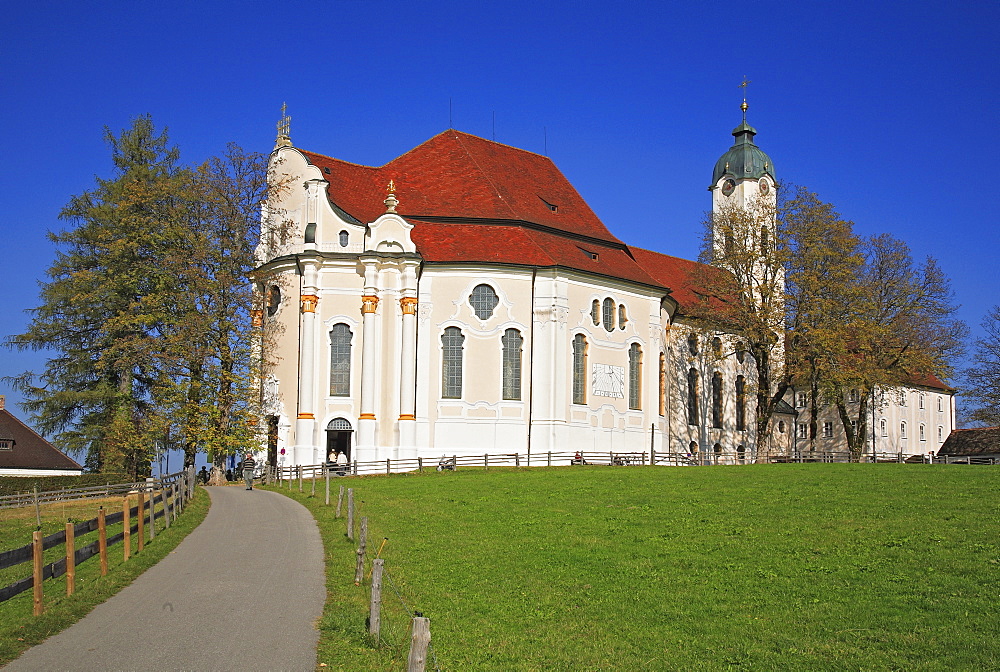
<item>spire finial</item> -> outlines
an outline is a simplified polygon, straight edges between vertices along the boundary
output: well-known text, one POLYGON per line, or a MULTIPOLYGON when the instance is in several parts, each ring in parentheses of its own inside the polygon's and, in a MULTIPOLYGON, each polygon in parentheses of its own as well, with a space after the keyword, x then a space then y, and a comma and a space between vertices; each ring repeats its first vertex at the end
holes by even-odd
POLYGON ((396 198, 394 193, 396 189, 396 186, 391 178, 386 188, 388 195, 384 201, 387 213, 396 213, 395 209, 399 202, 396 198))
POLYGON ((738 86, 743 89, 743 99, 742 103, 740 107, 743 113, 743 118, 744 124, 746 121, 746 113, 748 106, 746 96, 748 86, 751 82, 745 75, 743 80, 738 86))
POLYGON ((277 125, 277 130, 278 132, 275 147, 292 146, 292 143, 290 137, 290 125, 291 117, 286 114, 287 108, 287 104, 283 102, 281 109, 282 115, 277 125))

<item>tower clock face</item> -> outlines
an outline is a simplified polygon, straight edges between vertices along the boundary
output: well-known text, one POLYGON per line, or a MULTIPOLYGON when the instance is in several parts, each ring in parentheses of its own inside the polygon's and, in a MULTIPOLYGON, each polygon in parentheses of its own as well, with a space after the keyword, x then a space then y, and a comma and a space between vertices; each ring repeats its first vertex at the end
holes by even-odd
POLYGON ((769 193, 770 186, 767 180, 761 180, 759 183, 759 189, 760 193, 765 195, 769 193))
POLYGON ((722 193, 727 197, 731 196, 735 189, 736 185, 735 181, 730 178, 725 180, 722 186, 722 193))

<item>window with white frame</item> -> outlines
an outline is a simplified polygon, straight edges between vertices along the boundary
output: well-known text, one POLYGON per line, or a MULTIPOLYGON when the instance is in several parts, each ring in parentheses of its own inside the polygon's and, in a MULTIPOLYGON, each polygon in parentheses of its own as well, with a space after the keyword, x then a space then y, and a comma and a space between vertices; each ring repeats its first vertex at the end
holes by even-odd
POLYGON ((943 402, 941 396, 937 397, 937 408, 938 412, 942 412, 943 410, 943 402))
POLYGON ((808 428, 806 423, 797 423, 797 438, 802 439, 806 439, 808 435, 808 428))
POLYGON ((597 299, 592 300, 591 316, 594 326, 599 326, 601 318, 601 302, 597 299))
POLYGON ((859 403, 859 391, 855 388, 850 388, 848 395, 848 399, 849 403, 859 403))
POLYGON ((796 408, 806 408, 808 405, 808 394, 804 392, 797 392, 796 395, 796 408))
POLYGON ((920 393, 918 397, 918 408, 922 410, 923 409, 925 408, 925 395, 924 393, 920 393))
POLYGON ((687 393, 688 425, 699 425, 699 376, 698 371, 694 368, 690 368, 687 377, 687 393))
POLYGON ((343 323, 337 323, 331 328, 330 335, 330 396, 350 396, 351 352, 352 333, 348 325, 343 323))
POLYGON ((880 420, 880 433, 882 437, 888 437, 887 428, 887 423, 885 419, 880 420))
POLYGON ((833 423, 829 421, 823 423, 823 434, 824 438, 833 438, 833 423))
POLYGON ((638 343, 633 343, 629 349, 629 408, 633 410, 637 410, 641 409, 641 375, 642 353, 641 348, 638 343))
POLYGON ((603 325, 606 331, 610 332, 614 330, 615 326, 615 302, 610 298, 605 298, 603 304, 603 325))
POLYGON ((442 397, 448 399, 458 399, 462 398, 463 376, 463 350, 464 336, 458 327, 447 327, 442 336, 442 397))
POLYGON ((922 423, 918 426, 919 438, 920 441, 924 441, 926 440, 925 433, 925 425, 922 423))
POLYGON ((490 285, 484 284, 480 284, 475 287, 469 297, 469 302, 478 318, 484 321, 492 317, 494 311, 499 302, 499 298, 495 291, 490 285))
POLYGON ((585 336, 581 334, 577 334, 574 338, 572 346, 573 352, 573 404, 586 404, 587 342, 585 336))
POLYGON ((900 424, 900 439, 907 439, 907 424, 904 420, 900 424))
POLYGON ((619 329, 624 330, 628 321, 626 308, 624 304, 620 304, 618 307, 618 323, 619 329))
POLYGON ((503 360, 502 364, 503 386, 503 400, 521 400, 521 367, 523 338, 518 330, 512 328, 506 330, 502 338, 503 360))
POLYGON ((943 426, 938 426, 937 429, 937 440, 939 443, 943 441, 943 426))

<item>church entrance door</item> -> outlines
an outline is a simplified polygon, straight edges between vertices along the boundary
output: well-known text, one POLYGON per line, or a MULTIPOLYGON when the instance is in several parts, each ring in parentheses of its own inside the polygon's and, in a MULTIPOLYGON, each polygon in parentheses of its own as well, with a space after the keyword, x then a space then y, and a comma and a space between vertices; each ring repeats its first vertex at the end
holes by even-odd
POLYGON ((326 430, 327 438, 327 456, 337 452, 343 452, 346 456, 349 463, 352 458, 352 439, 353 429, 349 421, 343 418, 338 418, 331 421, 328 425, 326 430))

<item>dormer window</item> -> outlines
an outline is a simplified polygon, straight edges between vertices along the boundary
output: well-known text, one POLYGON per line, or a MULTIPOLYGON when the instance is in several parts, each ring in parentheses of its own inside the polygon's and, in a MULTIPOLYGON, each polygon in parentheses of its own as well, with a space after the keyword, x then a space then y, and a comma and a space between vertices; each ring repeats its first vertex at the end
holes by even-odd
POLYGON ((552 213, 558 212, 558 205, 549 202, 543 198, 539 197, 542 201, 552 213))
POLYGON ((0 438, 0 450, 12 450, 14 445, 14 440, 9 438, 0 438))
POLYGON ((595 252, 590 251, 578 246, 578 250, 579 249, 592 260, 599 260, 599 254, 595 252))
POLYGON ((331 174, 331 171, 329 167, 324 166, 323 169, 323 173, 329 175, 331 174))

